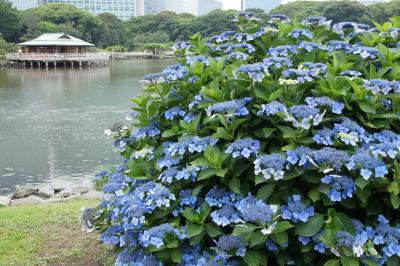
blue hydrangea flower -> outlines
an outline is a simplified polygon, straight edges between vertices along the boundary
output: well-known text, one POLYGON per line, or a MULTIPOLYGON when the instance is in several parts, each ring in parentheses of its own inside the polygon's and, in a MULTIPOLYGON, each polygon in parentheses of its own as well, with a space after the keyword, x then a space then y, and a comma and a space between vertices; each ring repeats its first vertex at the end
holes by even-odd
POLYGON ((210 145, 215 145, 218 141, 218 139, 214 139, 210 137, 205 137, 203 138, 197 136, 191 137, 183 139, 178 142, 173 143, 169 143, 167 147, 167 150, 172 157, 176 154, 180 155, 184 155, 187 151, 188 152, 192 154, 197 152, 198 153, 202 152, 210 145))
POLYGON ((263 64, 259 63, 257 63, 255 64, 243 65, 238 68, 238 72, 244 73, 248 75, 251 79, 258 82, 262 82, 263 79, 268 72, 267 68, 265 68, 263 64))
POLYGON ((359 55, 364 59, 376 59, 380 57, 383 57, 383 55, 379 50, 375 48, 358 46, 353 46, 352 50, 351 48, 351 53, 355 55, 359 55))
POLYGON ((251 97, 246 97, 246 98, 225 102, 217 103, 206 108, 206 112, 207 116, 211 116, 215 114, 224 114, 230 116, 245 116, 249 114, 249 110, 247 109, 246 105, 252 101, 251 97))
POLYGON ((123 174, 117 173, 112 176, 107 184, 103 187, 102 192, 107 194, 120 193, 122 190, 123 189, 128 186, 128 182, 132 182, 132 179, 123 174))
POLYGON ((337 23, 332 26, 332 30, 338 34, 343 38, 348 34, 350 33, 350 36, 354 36, 354 32, 357 31, 358 27, 357 28, 357 23, 353 22, 339 22, 341 23, 337 23), (352 32, 353 34, 353 35, 351 34, 352 32))
POLYGON ((182 65, 178 64, 174 65, 173 65, 163 70, 161 74, 164 79, 169 82, 174 82, 176 81, 185 79, 189 73, 182 65))
POLYGON ((164 115, 167 120, 172 120, 176 117, 184 117, 186 113, 181 107, 177 106, 175 107, 173 107, 167 110, 164 115))
POLYGON ((285 57, 267 57, 269 58, 265 58, 262 63, 265 69, 266 67, 268 70, 272 67, 279 69, 286 67, 288 68, 293 66, 293 62, 289 59, 285 57))
POLYGON ((390 28, 388 32, 391 37, 394 38, 399 38, 400 36, 400 28, 390 28))
POLYGON ((256 13, 252 12, 241 12, 236 15, 236 20, 243 19, 247 21, 256 20, 260 20, 257 17, 256 13))
POLYGON ((321 231, 313 236, 312 235, 312 239, 315 243, 314 248, 315 251, 317 251, 322 254, 323 252, 324 254, 326 250, 330 248, 329 247, 325 245, 325 243, 320 240, 321 236, 323 233, 323 231, 321 231))
POLYGON ((327 65, 323 63, 315 63, 309 62, 305 62, 299 67, 302 69, 306 69, 311 70, 312 76, 317 77, 317 76, 322 74, 326 74, 327 70, 327 65))
POLYGON ((372 139, 369 133, 362 127, 355 122, 347 118, 343 118, 341 122, 342 123, 335 123, 333 128, 334 134, 336 137, 347 145, 357 146, 357 144, 361 142, 364 143, 369 143, 372 139))
POLYGON ((135 188, 132 192, 132 194, 138 197, 142 200, 144 204, 149 210, 153 210, 159 207, 170 207, 172 201, 177 200, 174 194, 170 193, 169 189, 157 183, 151 182, 153 181, 149 181, 135 188))
POLYGON ((185 168, 181 169, 178 167, 173 167, 169 168, 160 174, 159 179, 160 179, 164 182, 169 183, 171 184, 174 180, 180 181, 178 180, 188 180, 195 181, 199 172, 201 169, 201 167, 195 166, 188 166, 185 168))
POLYGON ((94 179, 94 181, 100 181, 106 179, 108 179, 112 174, 108 171, 104 170, 102 171, 98 172, 100 173, 95 174, 94 179))
POLYGON ((313 71, 306 69, 285 69, 282 73, 282 74, 284 78, 289 79, 289 78, 296 81, 301 84, 307 82, 314 81, 316 76, 313 71))
POLYGON ((286 106, 281 103, 277 101, 273 101, 267 104, 262 104, 261 107, 257 113, 258 116, 262 116, 264 115, 269 116, 274 115, 279 113, 283 113, 287 112, 287 110, 286 106))
POLYGON ((241 220, 239 212, 237 211, 233 205, 228 204, 223 206, 219 209, 213 211, 210 215, 214 223, 223 227, 228 226, 226 225, 236 224, 240 222, 241 220))
POLYGON ((375 140, 381 143, 385 143, 389 142, 394 143, 399 143, 400 141, 400 134, 397 134, 392 131, 388 130, 384 130, 378 133, 374 133, 373 136, 374 140, 375 140))
POLYGON ((119 240, 120 236, 123 232, 123 228, 119 225, 113 225, 109 227, 101 234, 100 239, 107 245, 115 245, 119 243, 119 240))
POLYGON ((280 154, 276 153, 269 155, 264 155, 257 158, 254 162, 255 167, 253 172, 257 175, 261 173, 266 180, 273 178, 274 180, 278 180, 283 179, 284 175, 284 173, 283 169, 285 168, 286 162, 286 158, 280 154))
POLYGON ((205 64, 203 65, 209 66, 209 62, 207 57, 205 56, 187 56, 186 59, 186 63, 190 66, 194 66, 192 65, 196 62, 200 62, 205 64))
POLYGON ((293 165, 297 164, 305 168, 308 168, 316 164, 313 159, 314 155, 313 154, 313 150, 307 147, 299 146, 301 147, 295 148, 297 149, 287 151, 287 161, 293 165))
POLYGON ((191 110, 195 107, 196 107, 201 103, 203 103, 207 101, 204 99, 204 95, 202 94, 198 94, 194 96, 194 100, 193 101, 189 103, 188 108, 189 106, 189 110, 191 110))
POLYGON ((351 51, 353 47, 353 45, 349 43, 344 41, 332 40, 333 41, 328 41, 325 46, 328 51, 335 51, 342 50, 346 52, 346 53, 351 51))
POLYGON ((237 195, 231 192, 227 192, 225 189, 214 186, 206 195, 205 200, 208 204, 209 206, 214 207, 220 207, 220 208, 225 205, 228 204, 232 203, 239 199, 239 195, 237 195))
POLYGON ((289 36, 294 37, 292 38, 298 39, 302 37, 303 36, 309 39, 312 39, 313 37, 313 32, 307 29, 293 29, 289 34, 289 36))
POLYGON ((287 15, 281 14, 273 14, 272 13, 271 18, 268 22, 270 23, 274 23, 278 22, 283 23, 287 23, 291 22, 291 20, 287 15))
POLYGON ((332 21, 331 20, 327 20, 327 18, 320 16, 317 16, 313 17, 308 17, 304 19, 301 23, 306 26, 327 26, 329 27, 332 21))
POLYGON ((228 258, 233 256, 237 256, 244 257, 246 253, 246 249, 247 245, 245 242, 243 242, 242 238, 238 236, 228 235, 223 235, 219 237, 218 241, 216 241, 216 247, 212 249, 214 249, 218 255, 224 258, 228 258))
POLYGON ((374 157, 370 152, 360 149, 352 156, 350 161, 346 165, 349 170, 354 170, 359 169, 362 177, 366 180, 373 176, 373 170, 375 173, 374 177, 384 177, 388 172, 387 167, 383 161, 379 158, 374 157))
POLYGON ((301 43, 297 45, 297 49, 303 49, 307 51, 308 52, 315 51, 319 51, 326 50, 326 48, 322 45, 314 42, 310 42, 302 41, 301 43))
POLYGON ((143 250, 139 250, 131 251, 130 247, 128 247, 120 253, 119 253, 115 263, 115 266, 162 266, 162 263, 158 261, 156 256, 150 254, 146 254, 143 250))
POLYGON ((380 93, 384 93, 382 94, 386 95, 392 92, 393 93, 399 93, 400 91, 400 83, 399 81, 379 80, 375 79, 373 80, 365 80, 363 85, 365 89, 371 91, 373 95, 380 93))
POLYGON ((251 41, 254 40, 252 35, 247 33, 236 33, 233 37, 233 39, 239 42, 247 41, 251 41))
POLYGON ((230 54, 229 54, 228 58, 232 60, 235 59, 233 60, 242 61, 246 61, 249 57, 249 55, 245 53, 241 52, 234 52, 230 54))
POLYGON ((268 239, 266 243, 266 246, 269 251, 276 251, 278 250, 278 246, 270 239, 268 239))
POLYGON ((233 143, 229 145, 225 151, 226 154, 232 154, 232 157, 235 158, 241 157, 248 158, 251 156, 255 156, 260 148, 260 141, 249 138, 245 138, 243 139, 239 139, 237 140, 233 143))
POLYGON ((303 222, 307 222, 307 221, 310 217, 314 216, 314 207, 307 207, 303 202, 302 204, 300 195, 292 195, 294 196, 288 198, 288 204, 286 205, 282 205, 281 208, 282 217, 283 219, 292 221, 294 223, 298 223, 299 221, 303 222))
POLYGON ((180 41, 182 42, 178 42, 173 45, 172 48, 174 51, 183 50, 187 50, 191 48, 192 48, 192 44, 190 42, 184 41, 180 41))
POLYGON ((197 115, 197 114, 193 112, 189 112, 191 113, 186 114, 183 119, 186 123, 190 124, 191 123, 196 119, 197 115))
POLYGON ((346 151, 334 149, 335 148, 326 147, 319 150, 314 150, 313 155, 314 160, 318 166, 321 166, 321 164, 325 164, 329 167, 333 168, 337 170, 341 169, 344 165, 350 161, 350 156, 346 151))
POLYGON ((353 70, 346 70, 342 72, 338 75, 342 76, 355 77, 361 77, 363 74, 361 72, 353 70))
POLYGON ((252 222, 264 225, 273 221, 273 219, 277 212, 278 207, 274 205, 268 205, 261 200, 250 195, 242 199, 235 205, 241 216, 245 222, 252 222))
POLYGON ((319 107, 317 106, 324 107, 330 107, 332 111, 332 113, 338 114, 342 114, 342 112, 345 106, 343 103, 338 102, 334 101, 328 97, 306 97, 306 99, 305 100, 308 105, 312 107, 319 107))
POLYGON ((282 45, 284 46, 271 47, 268 52, 268 54, 274 57, 287 57, 291 54, 296 54, 297 52, 297 47, 293 45, 282 45))
POLYGON ((354 241, 354 236, 348 232, 344 231, 339 231, 336 235, 336 246, 340 248, 341 247, 343 247, 352 250, 353 245, 354 241))
POLYGON ((298 239, 300 243, 304 246, 306 246, 311 240, 309 237, 299 236, 298 239))
POLYGON ((171 224, 161 224, 161 225, 153 227, 147 230, 143 231, 139 238, 140 243, 144 247, 154 246, 158 248, 160 248, 165 245, 164 241, 164 238, 166 234, 172 234, 176 235, 179 239, 184 239, 187 237, 185 233, 181 233, 178 229, 174 228, 171 224))
POLYGON ((328 198, 329 196, 330 200, 334 202, 341 201, 347 198, 352 198, 352 196, 356 189, 355 182, 350 178, 346 176, 332 175, 328 175, 321 179, 321 182, 325 184, 329 185, 328 198))
POLYGON ((153 84, 155 83, 162 78, 162 74, 160 73, 151 73, 149 74, 145 74, 143 79, 145 80, 143 81, 149 82, 147 83, 153 84))
POLYGON ((325 112, 321 113, 320 114, 320 109, 306 105, 295 105, 291 107, 290 106, 288 113, 286 113, 287 117, 284 120, 292 123, 294 127, 298 128, 299 127, 306 129, 308 129, 313 125, 315 126, 321 123, 325 112))
POLYGON ((161 132, 158 127, 159 125, 158 123, 154 122, 140 128, 131 134, 130 139, 138 141, 139 140, 145 139, 147 137, 154 137, 160 134, 161 134, 161 132))
POLYGON ((395 143, 387 142, 385 143, 372 144, 368 146, 368 150, 376 157, 382 156, 383 157, 390 157, 391 159, 395 159, 400 153, 400 142, 395 143))
POLYGON ((313 139, 316 143, 324 145, 329 146, 333 145, 333 140, 335 136, 335 135, 334 131, 328 128, 324 127, 324 128, 318 131, 317 132, 313 137, 313 139))

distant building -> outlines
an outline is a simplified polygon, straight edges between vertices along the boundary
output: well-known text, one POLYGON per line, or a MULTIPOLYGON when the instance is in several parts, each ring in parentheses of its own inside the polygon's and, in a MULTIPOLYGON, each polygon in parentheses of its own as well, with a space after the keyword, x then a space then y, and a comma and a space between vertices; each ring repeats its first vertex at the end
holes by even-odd
POLYGON ((93 14, 98 14, 107 12, 115 15, 122 20, 127 20, 140 14, 137 13, 142 9, 141 5, 140 0, 44 0, 48 3, 61 3, 70 4, 76 6, 77 8, 85 10, 93 14))
POLYGON ((266 12, 268 12, 274 8, 282 4, 282 0, 241 0, 241 4, 242 8, 241 8, 243 11, 247 9, 254 8, 262 9, 266 12))
POLYGON ((222 9, 223 5, 222 6, 222 1, 212 0, 137 0, 143 4, 139 4, 144 6, 143 13, 139 14, 142 15, 156 14, 165 11, 169 11, 177 13, 188 13, 197 16, 204 15, 216 9, 222 9))
POLYGON ((19 10, 25 10, 38 7, 39 6, 43 4, 42 0, 11 0, 12 6, 19 10))

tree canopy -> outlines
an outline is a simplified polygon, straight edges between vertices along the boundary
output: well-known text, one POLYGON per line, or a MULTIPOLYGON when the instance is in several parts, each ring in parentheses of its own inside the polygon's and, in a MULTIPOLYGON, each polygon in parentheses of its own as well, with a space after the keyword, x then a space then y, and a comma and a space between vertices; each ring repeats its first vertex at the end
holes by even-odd
MULTIPOLYGON (((64 32, 93 43, 100 48, 119 45, 123 46, 130 50, 143 48, 145 44, 154 43, 171 44, 176 41, 187 40, 187 36, 199 33, 203 36, 211 36, 227 30, 237 30, 236 26, 231 20, 238 11, 232 10, 215 10, 203 16, 196 17, 190 14, 178 14, 166 11, 158 14, 134 17, 127 21, 123 21, 111 13, 102 13, 97 16, 68 4, 50 4, 23 11, 18 11, 10 5, 9 0, 0 0, 0 33, 6 42, 14 42, 24 41, 35 38, 46 32, 64 32)), ((324 16, 331 20, 335 23, 339 21, 351 21, 372 24, 372 19, 382 23, 389 18, 400 14, 400 0, 394 0, 387 3, 382 3, 366 6, 354 1, 302 1, 292 2, 275 8, 268 14, 264 13, 259 9, 251 9, 263 21, 268 21, 268 15, 276 13, 284 14, 296 19, 301 20, 309 16, 324 16)))

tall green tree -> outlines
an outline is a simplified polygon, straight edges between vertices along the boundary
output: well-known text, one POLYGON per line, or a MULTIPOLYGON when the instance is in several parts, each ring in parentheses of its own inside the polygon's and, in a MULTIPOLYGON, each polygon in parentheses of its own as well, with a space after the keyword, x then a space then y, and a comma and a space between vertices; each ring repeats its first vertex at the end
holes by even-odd
POLYGON ((379 3, 371 5, 369 7, 372 13, 375 20, 380 23, 383 23, 388 20, 388 18, 395 16, 400 16, 400 0, 393 0, 393 1, 385 3, 379 3))
POLYGON ((11 2, 7 0, 0 0, 0 32, 4 39, 9 42, 12 41, 17 41, 18 39, 21 25, 20 22, 20 16, 18 12, 14 7, 13 9, 11 2))

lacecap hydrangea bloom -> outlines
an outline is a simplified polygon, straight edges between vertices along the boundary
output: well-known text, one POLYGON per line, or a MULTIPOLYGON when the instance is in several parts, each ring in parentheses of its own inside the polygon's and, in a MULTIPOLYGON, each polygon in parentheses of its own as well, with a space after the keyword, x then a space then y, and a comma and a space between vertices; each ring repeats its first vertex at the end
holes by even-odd
POLYGON ((282 14, 273 15, 268 21, 261 21, 254 12, 241 12, 233 19, 239 24, 238 31, 228 31, 202 39, 199 34, 174 45, 177 63, 158 73, 145 75, 145 94, 133 99, 134 105, 127 124, 107 133, 115 139, 115 148, 122 156, 122 163, 111 171, 102 171, 94 177, 104 199, 95 210, 85 210, 85 230, 99 229, 104 244, 116 246, 116 265, 177 265, 181 266, 230 265, 398 265, 400 261, 400 104, 398 40, 400 24, 398 16, 380 27, 350 22, 332 24, 329 19, 322 17, 306 18, 299 23, 282 14))

